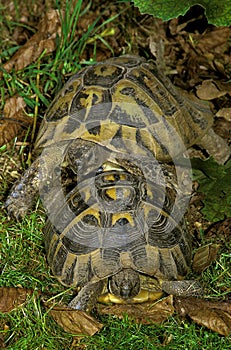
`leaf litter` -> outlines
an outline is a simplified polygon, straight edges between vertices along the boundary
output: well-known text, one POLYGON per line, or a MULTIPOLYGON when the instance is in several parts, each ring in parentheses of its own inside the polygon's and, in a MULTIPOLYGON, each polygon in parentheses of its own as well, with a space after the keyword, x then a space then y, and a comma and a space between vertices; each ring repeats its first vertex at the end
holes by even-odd
POLYGON ((218 244, 212 244, 212 243, 205 246, 198 248, 194 255, 193 259, 192 268, 193 272, 200 274, 201 273, 207 268, 216 260, 218 253, 220 249, 220 245, 218 244))
MULTIPOLYGON (((227 136, 227 127, 225 123, 230 120, 230 84, 226 84, 231 77, 230 40, 231 28, 225 27, 210 27, 208 30, 204 22, 203 14, 189 18, 183 17, 166 22, 156 20, 149 16, 141 16, 135 8, 133 13, 137 23, 137 28, 127 20, 126 30, 132 34, 133 42, 133 53, 136 54, 143 50, 151 49, 160 38, 164 41, 164 52, 166 71, 176 85, 183 89, 190 90, 205 100, 209 100, 216 115, 215 127, 218 119, 222 122, 217 130, 222 134, 222 124, 226 131, 225 138, 230 138, 230 131, 227 136), (197 31, 198 20, 204 29, 197 31), (159 37, 152 34, 157 32, 158 27, 159 37)), ((211 301, 195 298, 178 298, 170 296, 153 304, 98 306, 98 314, 111 314, 121 317, 125 314, 141 323, 162 323, 174 312, 183 317, 187 316, 197 323, 224 335, 231 334, 231 306, 230 301, 211 301)), ((4 65, 4 69, 8 72, 21 70, 37 60, 42 53, 49 54, 56 50, 55 39, 61 32, 60 19, 57 10, 50 10, 43 18, 37 27, 37 31, 4 65)), ((85 313, 69 309, 63 306, 55 306, 49 309, 49 313, 64 330, 72 333, 93 334, 101 329, 103 325, 90 315, 85 313)), ((22 97, 14 96, 6 101, 3 122, 0 126, 1 136, 0 142, 8 142, 12 138, 20 135, 22 125, 29 122, 25 112, 25 104, 22 97), (12 125, 16 119, 18 125, 12 125)), ((31 294, 30 290, 22 288, 0 288, 0 307, 2 312, 9 312, 16 307, 23 304, 31 294)), ((194 261, 195 271, 200 272, 208 267, 216 258, 219 247, 217 244, 199 250, 194 261)), ((116 25, 116 35, 107 38, 116 55, 123 54, 122 48, 125 44, 125 36, 120 27, 116 25)), ((210 234, 215 236, 220 229, 219 239, 224 233, 230 235, 231 222, 227 218, 217 223, 214 233, 211 228, 210 234)), ((87 20, 82 18, 79 25, 79 32, 86 30, 86 26, 101 12, 99 5, 96 9, 86 15, 87 20)), ((96 56, 99 61, 111 56, 111 51, 99 43, 96 56)), ((94 41, 89 43, 88 50, 83 53, 82 60, 88 59, 94 49, 94 41)), ((118 13, 118 8, 112 3, 108 9, 108 13, 118 13)), ((18 33, 18 39, 22 32, 18 33)))
POLYGON ((29 296, 34 292, 30 289, 26 288, 1 287, 0 290, 0 312, 4 313, 9 312, 25 303, 29 296))
MULTIPOLYGON (((102 329, 103 324, 98 321, 92 316, 88 313, 78 310, 74 310, 64 306, 52 306, 48 312, 51 317, 63 328, 63 330, 72 334, 87 335, 91 336, 102 329)), ((49 306, 49 304, 45 304, 47 309, 49 306)))
POLYGON ((7 143, 16 136, 20 138, 20 132, 22 135, 24 129, 28 129, 29 126, 32 125, 33 119, 27 115, 25 110, 26 104, 24 100, 21 96, 17 96, 15 95, 6 100, 3 112, 3 116, 0 120, 0 147, 7 143))
POLYGON ((231 301, 210 301, 198 298, 188 297, 190 298, 182 298, 176 297, 174 302, 176 312, 180 315, 184 317, 189 316, 193 321, 225 336, 229 336, 231 333, 231 301))
MULTIPOLYGON (((97 304, 97 313, 100 315, 113 315, 122 318, 126 315, 137 323, 146 324, 161 324, 175 313, 180 316, 184 317, 189 316, 193 321, 210 329, 222 335, 228 336, 231 332, 231 301, 209 301, 201 298, 189 297, 185 298, 170 295, 154 303, 148 302, 140 304, 105 305, 97 304)), ((98 332, 103 328, 103 324, 86 312, 71 309, 65 306, 57 305, 44 302, 44 305, 48 313, 59 325, 65 331, 69 333, 82 336, 87 335, 91 336, 98 332)), ((21 288, 0 288, 0 312, 9 312, 25 303, 29 296, 32 295, 32 290, 21 288)))
POLYGON ((6 72, 10 72, 14 69, 16 71, 21 70, 26 67, 30 64, 38 59, 42 53, 49 54, 56 49, 56 37, 61 34, 61 23, 59 15, 58 10, 50 10, 38 24, 38 31, 17 51, 10 60, 5 63, 3 67, 6 72))

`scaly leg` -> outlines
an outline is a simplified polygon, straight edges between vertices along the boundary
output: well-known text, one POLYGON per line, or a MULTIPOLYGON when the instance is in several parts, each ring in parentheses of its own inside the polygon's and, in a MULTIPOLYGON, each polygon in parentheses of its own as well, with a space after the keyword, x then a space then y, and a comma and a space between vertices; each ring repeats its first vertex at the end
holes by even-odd
POLYGON ((203 290, 201 286, 197 281, 191 280, 184 280, 180 281, 163 281, 162 284, 162 288, 166 293, 178 296, 188 297, 189 296, 199 296, 203 295, 203 290))
POLYGON ((93 282, 88 282, 81 290, 78 294, 68 305, 70 307, 77 310, 88 311, 89 311, 93 308, 97 301, 99 296, 102 292, 104 287, 105 281, 106 280, 99 280, 101 281, 93 282))
POLYGON ((28 211, 33 204, 35 196, 38 192, 39 184, 41 180, 41 174, 39 170, 40 163, 40 159, 38 157, 31 166, 26 170, 24 174, 14 185, 4 205, 8 212, 9 216, 14 217, 17 219, 24 216, 28 211))

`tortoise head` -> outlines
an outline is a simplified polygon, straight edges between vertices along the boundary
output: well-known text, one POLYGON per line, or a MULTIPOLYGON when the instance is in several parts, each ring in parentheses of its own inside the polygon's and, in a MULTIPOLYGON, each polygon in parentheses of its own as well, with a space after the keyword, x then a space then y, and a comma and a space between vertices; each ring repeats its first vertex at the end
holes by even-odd
POLYGON ((109 288, 110 292, 116 296, 126 300, 135 297, 140 291, 140 280, 139 273, 129 268, 126 268, 114 275, 109 279, 109 288))

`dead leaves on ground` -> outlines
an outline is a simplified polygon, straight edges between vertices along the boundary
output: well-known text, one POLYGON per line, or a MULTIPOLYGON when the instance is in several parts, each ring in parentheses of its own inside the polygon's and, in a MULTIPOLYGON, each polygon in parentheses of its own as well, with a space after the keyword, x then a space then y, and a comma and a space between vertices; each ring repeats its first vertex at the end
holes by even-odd
POLYGON ((23 288, 13 288, 1 287, 0 290, 0 312, 5 313, 9 312, 21 305, 27 300, 28 296, 32 295, 33 291, 31 289, 23 288))
POLYGON ((220 334, 226 336, 230 335, 231 331, 231 302, 219 302, 207 301, 202 299, 189 297, 190 298, 175 298, 174 306, 177 313, 182 316, 189 316, 192 320, 198 324, 202 325, 220 334))
POLYGON ((38 25, 39 30, 27 41, 25 45, 22 46, 9 61, 4 64, 4 68, 8 73, 13 69, 17 71, 23 69, 31 63, 37 60, 41 54, 45 51, 46 54, 50 53, 54 51, 56 47, 56 37, 61 34, 61 23, 59 14, 57 10, 51 10, 47 12, 47 13, 38 25))
MULTIPOLYGON (((39 30, 16 52, 10 60, 3 65, 5 71, 10 73, 13 69, 17 71, 22 69, 38 59, 40 55, 44 52, 48 54, 55 50, 56 46, 56 36, 61 34, 61 23, 59 14, 57 10, 50 10, 40 22, 38 26, 39 30)), ((26 104, 21 96, 14 96, 6 100, 3 113, 4 117, 0 119, 0 146, 1 146, 7 143, 16 136, 19 136, 24 126, 28 127, 32 122, 32 118, 28 117, 25 112, 26 104)))
POLYGON ((231 217, 227 218, 221 222, 214 223, 214 224, 207 229, 206 234, 206 239, 210 239, 208 240, 215 239, 220 244, 221 242, 221 244, 225 242, 227 243, 231 243, 231 217))
POLYGON ((103 324, 98 321, 93 317, 87 313, 79 310, 74 310, 64 306, 53 306, 48 312, 51 317, 67 332, 73 334, 88 335, 92 336, 102 328, 103 324))
MULTIPOLYGON (((166 52, 166 59, 169 62, 170 66, 175 65, 180 76, 177 81, 180 86, 188 88, 193 87, 201 82, 210 78, 210 80, 228 82, 230 75, 230 56, 229 52, 231 45, 229 40, 231 33, 231 28, 227 27, 215 27, 206 31, 202 34, 196 32, 192 33, 187 32, 183 26, 179 24, 179 19, 173 19, 169 24, 169 28, 172 35, 169 39, 167 37, 166 52), (179 58, 179 52, 181 52, 181 58, 179 58)), ((188 23, 184 22, 186 28, 188 23)))
POLYGON ((221 97, 227 94, 230 96, 231 96, 231 84, 229 83, 221 83, 218 81, 214 82, 213 80, 209 79, 208 80, 204 80, 201 85, 197 88, 197 96, 201 99, 206 100, 210 100, 221 97))
POLYGON ((199 274, 203 272, 206 268, 210 266, 212 262, 216 260, 218 252, 220 248, 220 245, 216 244, 208 244, 208 245, 200 247, 201 248, 197 249, 196 253, 194 254, 192 267, 193 271, 199 274))
MULTIPOLYGON (((126 14, 122 11, 118 20, 128 22, 126 28, 120 29, 116 21, 105 26, 106 29, 113 29, 111 32, 116 34, 110 34, 106 39, 108 43, 113 49, 117 57, 121 52, 121 48, 127 46, 124 38, 130 35, 133 43, 133 53, 139 52, 139 47, 152 50, 152 46, 161 39, 164 44, 164 58, 166 62, 166 66, 171 67, 175 71, 174 82, 179 86, 185 89, 193 89, 197 90, 197 94, 201 99, 212 100, 216 99, 216 109, 220 110, 223 118, 219 121, 220 125, 219 130, 223 127, 228 137, 225 119, 230 118, 230 111, 224 99, 229 100, 231 92, 231 85, 226 82, 230 80, 230 53, 231 43, 229 39, 231 35, 231 28, 227 27, 209 27, 199 34, 197 29, 192 31, 188 30, 188 26, 194 22, 200 21, 203 25, 203 13, 193 13, 189 19, 174 19, 168 22, 154 19, 150 16, 143 16, 140 22, 140 15, 137 9, 133 10, 134 19, 139 18, 137 28, 127 19, 126 14), (217 100, 221 98, 221 103, 217 100)), ((37 32, 14 54, 12 58, 3 65, 6 72, 17 71, 22 69, 39 59, 42 53, 48 54, 56 50, 56 38, 61 36, 61 24, 60 15, 57 10, 52 9, 43 16, 38 25, 36 22, 32 27, 37 27, 37 32)), ((93 23, 96 18, 102 15, 102 20, 107 19, 101 7, 96 5, 83 16, 80 16, 76 30, 76 39, 82 35, 87 29, 90 23, 93 23)), ((97 50, 97 60, 102 60, 111 56, 111 51, 98 39, 97 50)), ((1 135, 1 128, 0 131, 1 139, 8 141, 10 140, 10 135, 17 135, 17 128, 10 125, 9 131, 4 127, 6 134, 1 135)), ((110 10, 107 12, 115 15, 124 8, 114 4, 110 4, 110 10)), ((94 44, 88 48, 83 54, 82 59, 89 59, 92 55, 94 44)), ((196 28, 201 26, 199 22, 196 28)), ((129 15, 131 9, 126 13, 129 15)), ((223 138, 224 132, 220 134, 223 138)))
POLYGON ((135 322, 145 324, 150 324, 154 323, 156 324, 160 324, 167 320, 167 318, 171 316, 174 312, 173 301, 173 297, 171 295, 167 297, 154 303, 149 302, 145 303, 137 304, 115 304, 111 306, 106 306, 98 304, 98 310, 100 314, 113 315, 118 316, 116 317, 122 318, 125 314, 132 318, 135 322))
MULTIPOLYGON (((169 296, 154 303, 111 305, 107 305, 97 304, 97 308, 98 314, 107 315, 114 315, 121 318, 126 314, 137 323, 146 324, 160 324, 167 320, 174 312, 181 317, 188 317, 198 324, 206 327, 222 335, 227 336, 231 333, 231 301, 210 301, 199 298, 191 297, 186 298, 169 296)), ((72 334, 87 335, 93 335, 102 329, 103 324, 87 313, 78 310, 74 310, 64 306, 56 306, 48 303, 43 303, 48 313, 65 331, 72 334)), ((0 288, 0 312, 7 313, 23 304, 32 293, 32 290, 20 288, 0 288)))
POLYGON ((26 104, 21 96, 13 96, 7 100, 4 107, 3 116, 0 120, 0 147, 8 142, 16 136, 19 136, 23 129, 28 127, 34 121, 26 114, 25 110, 26 104))
MULTIPOLYGON (((185 22, 178 18, 170 21, 168 26, 171 35, 165 37, 165 55, 166 65, 173 68, 177 73, 174 77, 174 83, 180 87, 187 90, 193 90, 199 98, 215 102, 215 109, 218 110, 217 115, 221 114, 226 120, 230 120, 230 103, 229 105, 231 90, 230 80, 231 74, 231 64, 230 54, 231 44, 230 40, 231 32, 231 27, 214 27, 208 28, 201 33, 196 30, 193 32, 187 30, 188 26, 193 26, 193 21, 197 22, 199 18, 195 17, 185 22), (222 109, 227 107, 227 110, 222 109), (223 112, 218 111, 223 110, 223 112)), ((196 29, 200 28, 197 24, 196 29)))

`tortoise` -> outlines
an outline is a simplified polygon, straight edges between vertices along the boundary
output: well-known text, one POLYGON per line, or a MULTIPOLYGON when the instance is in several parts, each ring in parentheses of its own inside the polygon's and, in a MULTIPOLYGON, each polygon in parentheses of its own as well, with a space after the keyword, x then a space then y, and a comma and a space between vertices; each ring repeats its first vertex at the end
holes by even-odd
POLYGON ((198 282, 185 279, 190 267, 192 252, 191 238, 188 232, 182 202, 189 197, 190 191, 185 191, 184 186, 179 186, 179 176, 169 163, 176 163, 176 159, 192 145, 197 143, 204 144, 208 150, 211 139, 219 149, 215 156, 222 161, 227 157, 223 149, 227 151, 227 147, 212 130, 213 115, 208 106, 201 102, 182 95, 170 81, 158 68, 155 63, 136 56, 126 55, 109 59, 84 68, 69 79, 51 104, 42 122, 35 146, 36 159, 14 186, 5 204, 10 216, 17 218, 24 216, 33 203, 35 195, 39 192, 48 217, 44 230, 46 251, 48 262, 55 277, 66 286, 76 286, 80 291, 68 306, 81 310, 91 310, 99 298, 120 303, 130 303, 141 302, 154 298, 155 286, 169 294, 182 295, 196 295, 202 291, 198 282))

